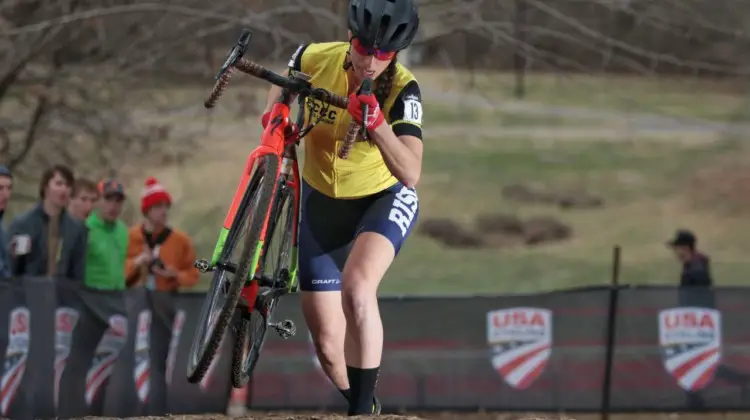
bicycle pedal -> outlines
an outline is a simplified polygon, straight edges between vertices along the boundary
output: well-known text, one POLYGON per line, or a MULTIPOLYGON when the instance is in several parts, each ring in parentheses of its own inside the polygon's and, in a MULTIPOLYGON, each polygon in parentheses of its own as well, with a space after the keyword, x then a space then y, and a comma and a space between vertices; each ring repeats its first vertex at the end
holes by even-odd
POLYGON ((296 327, 293 321, 288 319, 275 323, 269 323, 268 326, 274 328, 281 338, 286 339, 296 335, 296 327))
POLYGON ((195 260, 193 264, 195 268, 197 268, 200 272, 205 273, 212 271, 212 267, 211 267, 209 262, 205 260, 201 259, 199 260, 195 260))

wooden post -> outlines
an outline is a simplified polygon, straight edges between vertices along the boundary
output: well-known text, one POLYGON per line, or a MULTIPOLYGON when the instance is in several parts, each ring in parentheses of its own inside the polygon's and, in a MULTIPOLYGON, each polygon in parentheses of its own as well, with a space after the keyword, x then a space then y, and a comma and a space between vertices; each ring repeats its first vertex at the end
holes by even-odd
POLYGON ((513 32, 515 41, 513 51, 513 61, 515 80, 514 96, 518 99, 522 99, 526 96, 525 81, 525 75, 527 63, 526 57, 527 49, 526 25, 527 9, 527 5, 526 0, 515 0, 515 12, 513 22, 513 32))
POLYGON ((610 292, 607 332, 607 339, 605 359, 605 370, 604 374, 601 413, 601 420, 609 420, 611 385, 616 334, 619 287, 619 280, 621 261, 621 249, 619 245, 613 248, 612 271, 609 294, 610 292))

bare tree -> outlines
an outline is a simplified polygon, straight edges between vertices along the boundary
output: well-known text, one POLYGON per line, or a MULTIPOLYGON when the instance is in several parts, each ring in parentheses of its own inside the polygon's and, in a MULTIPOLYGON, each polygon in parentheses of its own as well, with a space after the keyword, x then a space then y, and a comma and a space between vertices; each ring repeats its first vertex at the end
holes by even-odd
POLYGON ((22 178, 35 179, 40 168, 54 162, 62 162, 75 167, 77 171, 97 175, 115 175, 128 161, 142 160, 145 155, 156 159, 180 153, 179 149, 159 147, 173 140, 165 127, 136 123, 128 104, 128 88, 132 81, 126 77, 116 77, 122 52, 128 48, 123 42, 136 26, 127 20, 116 25, 96 18, 64 22, 67 16, 93 11, 105 2, 27 0, 23 2, 6 0, 0 4, 0 57, 0 157, 22 178), (120 38, 111 33, 122 32, 120 38))
MULTIPOLYGON (((209 86, 214 71, 242 26, 255 30, 250 55, 257 60, 282 61, 299 42, 346 39, 345 0, 233 0, 217 2, 198 0, 168 0, 148 3, 131 0, 0 0, 0 159, 20 173, 33 177, 39 165, 59 159, 90 173, 119 172, 132 160, 179 161, 189 153, 190 141, 175 141, 176 132, 164 124, 146 124, 133 111, 134 91, 149 79, 166 85, 186 76, 209 86)), ((650 75, 666 72, 745 78, 750 68, 746 28, 750 18, 750 5, 730 0, 560 0, 552 3, 535 0, 419 0, 421 19, 418 64, 440 64, 447 56, 455 67, 471 68, 516 69, 520 81, 524 70, 565 71, 616 71, 650 75), (517 5, 523 4, 523 14, 519 17, 517 5)))

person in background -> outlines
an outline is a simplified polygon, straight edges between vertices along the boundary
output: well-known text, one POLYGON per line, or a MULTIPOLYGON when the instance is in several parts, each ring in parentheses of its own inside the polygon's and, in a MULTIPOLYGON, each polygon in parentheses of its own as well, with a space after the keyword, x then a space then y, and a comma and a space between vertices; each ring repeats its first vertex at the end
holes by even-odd
POLYGON ((80 178, 75 180, 70 201, 67 208, 68 214, 73 218, 82 222, 86 220, 91 213, 94 206, 94 204, 99 197, 99 192, 96 184, 91 180, 83 178, 80 178))
POLYGON ((712 286, 713 282, 710 272, 710 261, 708 256, 698 251, 696 247, 697 243, 697 239, 693 232, 685 229, 680 229, 676 233, 673 239, 667 243, 673 250, 678 260, 683 264, 681 278, 680 286, 699 286, 708 287, 712 286))
POLYGON ((0 164, 0 279, 10 278, 11 276, 10 253, 9 252, 8 241, 5 236, 4 230, 2 225, 2 221, 4 213, 11 196, 13 184, 12 174, 6 166, 0 164))
POLYGON ((114 179, 108 179, 100 182, 97 187, 96 194, 99 198, 94 209, 85 221, 88 231, 87 260, 85 272, 85 286, 101 290, 125 290, 125 264, 127 255, 128 239, 128 229, 124 222, 119 219, 123 209, 125 194, 123 185, 114 179))
POLYGON ((13 276, 58 276, 80 281, 84 280, 87 240, 87 232, 86 227, 69 216, 66 211, 74 178, 72 170, 65 165, 54 165, 43 173, 39 187, 40 202, 30 210, 16 217, 10 225, 8 231, 11 247, 11 267, 13 276))
MULTIPOLYGON (((710 309, 717 309, 713 287, 713 281, 710 270, 710 260, 708 256, 697 249, 697 238, 694 233, 686 229, 679 229, 667 244, 673 251, 678 260, 682 263, 682 269, 679 294, 679 306, 684 307, 696 307, 710 309)), ((744 372, 728 366, 723 362, 716 367, 715 378, 739 386, 741 396, 743 400, 750 397, 750 374, 744 372)), ((689 406, 693 409, 702 409, 706 407, 706 402, 701 391, 685 391, 689 406)))
POLYGON ((175 291, 179 288, 192 287, 199 281, 199 272, 194 266, 195 250, 189 237, 185 234, 168 226, 168 212, 172 203, 171 197, 161 184, 153 176, 145 180, 145 188, 142 194, 141 210, 144 217, 143 222, 131 228, 129 232, 126 267, 126 282, 129 287, 140 285, 152 290, 175 291))

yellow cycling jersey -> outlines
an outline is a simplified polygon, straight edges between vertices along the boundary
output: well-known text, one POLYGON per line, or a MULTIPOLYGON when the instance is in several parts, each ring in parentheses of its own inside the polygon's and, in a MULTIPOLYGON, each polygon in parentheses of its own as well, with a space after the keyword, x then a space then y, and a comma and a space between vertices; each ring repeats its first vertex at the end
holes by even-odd
MULTIPOLYGON (((302 176, 309 185, 328 196, 336 198, 359 198, 380 192, 398 182, 387 167, 378 147, 360 138, 355 142, 347 159, 341 159, 337 155, 351 122, 351 117, 346 110, 330 106, 326 111, 326 105, 319 101, 308 98, 309 103, 305 106, 305 122, 319 122, 307 135, 304 140, 305 158, 302 176)), ((290 66, 311 76, 311 82, 314 87, 324 88, 341 96, 348 96, 348 74, 343 68, 346 61, 349 44, 345 42, 326 43, 316 43, 300 46, 290 61, 290 66)), ((414 75, 403 66, 397 63, 391 91, 381 111, 397 136, 409 135, 422 139, 422 110, 420 89, 414 75)))

